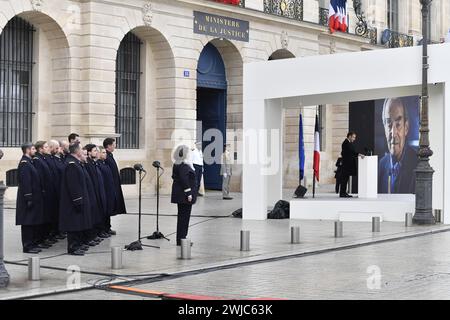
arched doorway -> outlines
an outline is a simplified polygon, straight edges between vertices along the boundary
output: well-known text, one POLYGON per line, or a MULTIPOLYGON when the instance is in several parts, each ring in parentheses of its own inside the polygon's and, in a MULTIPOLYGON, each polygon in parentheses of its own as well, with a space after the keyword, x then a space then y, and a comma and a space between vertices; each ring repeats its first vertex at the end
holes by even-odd
MULTIPOLYGON (((217 129, 221 131, 225 143, 226 139, 226 116, 227 94, 227 82, 224 62, 220 53, 213 44, 208 43, 201 52, 197 69, 197 121, 201 121, 202 126, 201 133, 202 137, 205 132, 209 129, 217 129)), ((220 190, 222 186, 222 178, 220 174, 220 163, 209 164, 205 163, 204 170, 204 184, 206 189, 220 190)), ((203 141, 203 149, 212 142, 213 141, 203 141)), ((213 158, 218 155, 212 154, 213 158)))

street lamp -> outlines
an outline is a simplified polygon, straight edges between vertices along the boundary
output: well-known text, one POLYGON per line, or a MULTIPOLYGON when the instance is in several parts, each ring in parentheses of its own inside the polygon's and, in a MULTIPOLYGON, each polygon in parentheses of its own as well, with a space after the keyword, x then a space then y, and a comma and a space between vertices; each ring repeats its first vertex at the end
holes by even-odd
POLYGON ((429 145, 429 120, 428 73, 429 66, 428 63, 428 28, 429 10, 432 0, 420 0, 422 7, 422 28, 423 38, 422 42, 423 50, 422 89, 420 124, 420 133, 418 157, 418 164, 415 171, 416 175, 416 203, 415 214, 412 221, 417 224, 434 224, 435 220, 432 211, 432 193, 433 175, 434 171, 430 165, 429 160, 433 153, 429 145))

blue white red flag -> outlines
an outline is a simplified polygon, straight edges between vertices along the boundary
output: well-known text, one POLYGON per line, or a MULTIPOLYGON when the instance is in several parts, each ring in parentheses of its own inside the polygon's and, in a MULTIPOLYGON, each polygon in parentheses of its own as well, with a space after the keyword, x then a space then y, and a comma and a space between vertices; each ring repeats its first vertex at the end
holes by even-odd
POLYGON ((330 0, 329 13, 328 21, 329 23, 329 28, 331 33, 338 31, 346 32, 348 27, 347 14, 347 0, 330 0))

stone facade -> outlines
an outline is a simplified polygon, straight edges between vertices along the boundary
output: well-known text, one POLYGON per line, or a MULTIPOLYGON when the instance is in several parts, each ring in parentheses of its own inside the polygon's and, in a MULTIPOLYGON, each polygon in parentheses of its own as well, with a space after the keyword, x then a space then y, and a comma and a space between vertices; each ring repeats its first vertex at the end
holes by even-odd
MULTIPOLYGON (((83 144, 90 142, 100 144, 104 137, 117 135, 115 128, 115 63, 118 48, 125 35, 131 31, 143 41, 142 53, 140 149, 117 150, 116 155, 121 168, 140 162, 149 169, 153 160, 160 159, 166 172, 162 179, 161 191, 166 194, 170 188, 171 149, 180 138, 191 145, 196 137, 196 72, 199 55, 209 41, 220 51, 225 64, 228 84, 227 97, 227 130, 238 130, 242 128, 242 91, 243 63, 268 60, 275 52, 274 58, 296 57, 373 49, 379 48, 369 44, 368 39, 348 33, 330 35, 326 27, 317 24, 320 1, 304 0, 303 22, 244 8, 221 4, 212 1, 190 0, 69 1, 65 0, 6 0, 0 2, 0 28, 4 28, 8 21, 18 15, 36 27, 33 80, 33 140, 64 139, 70 131, 80 133, 83 144), (250 42, 242 42, 193 33, 193 10, 250 21, 250 42), (185 71, 189 71, 190 77, 185 77, 185 71)), ((304 116, 306 149, 307 155, 312 154, 315 106, 299 106, 298 110, 285 110, 285 148, 284 167, 286 188, 296 186, 297 167, 298 115, 301 110, 304 116)), ((348 126, 348 106, 330 106, 325 107, 325 136, 322 167, 324 182, 331 182, 334 162, 339 152, 339 146, 348 126)), ((445 0, 436 0, 434 15, 441 10, 442 18, 434 27, 434 38, 440 39, 449 25, 448 13, 450 9, 445 0)), ((383 24, 383 7, 380 0, 368 0, 363 3, 368 19, 380 28, 383 24)), ((21 151, 17 148, 4 148, 5 156, 0 163, 0 179, 4 179, 6 171, 16 167, 21 151)), ((408 3, 409 17, 405 30, 413 34, 419 34, 418 16, 420 8, 412 1, 401 0, 408 3)), ((155 173, 150 171, 144 182, 144 192, 155 191, 155 173)), ((240 191, 240 168, 237 164, 231 186, 234 191, 240 191)), ((354 30, 356 19, 350 4, 350 30, 354 30)), ((262 1, 254 0, 252 6, 263 9, 262 1)), ((307 172, 310 172, 312 156, 307 156, 307 172)), ((7 193, 8 199, 15 196, 12 187, 7 193)), ((127 192, 135 192, 135 186, 129 186, 127 192)))

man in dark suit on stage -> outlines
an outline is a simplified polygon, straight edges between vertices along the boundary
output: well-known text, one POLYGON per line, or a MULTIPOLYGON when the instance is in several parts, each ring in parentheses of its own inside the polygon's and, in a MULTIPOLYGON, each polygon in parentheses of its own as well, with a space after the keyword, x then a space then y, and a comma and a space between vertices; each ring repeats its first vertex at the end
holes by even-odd
POLYGON ((350 176, 356 176, 357 172, 357 161, 358 155, 364 158, 364 155, 359 154, 356 150, 354 146, 354 142, 356 139, 356 132, 348 132, 347 137, 342 144, 342 149, 341 153, 342 161, 342 170, 340 192, 340 198, 351 198, 352 196, 347 193, 347 186, 350 176))
POLYGON ((378 193, 415 193, 415 175, 414 171, 417 165, 418 160, 417 151, 408 144, 408 133, 410 129, 409 115, 404 101, 400 98, 391 98, 385 100, 383 108, 383 122, 387 145, 389 150, 379 162, 378 176, 378 193))

